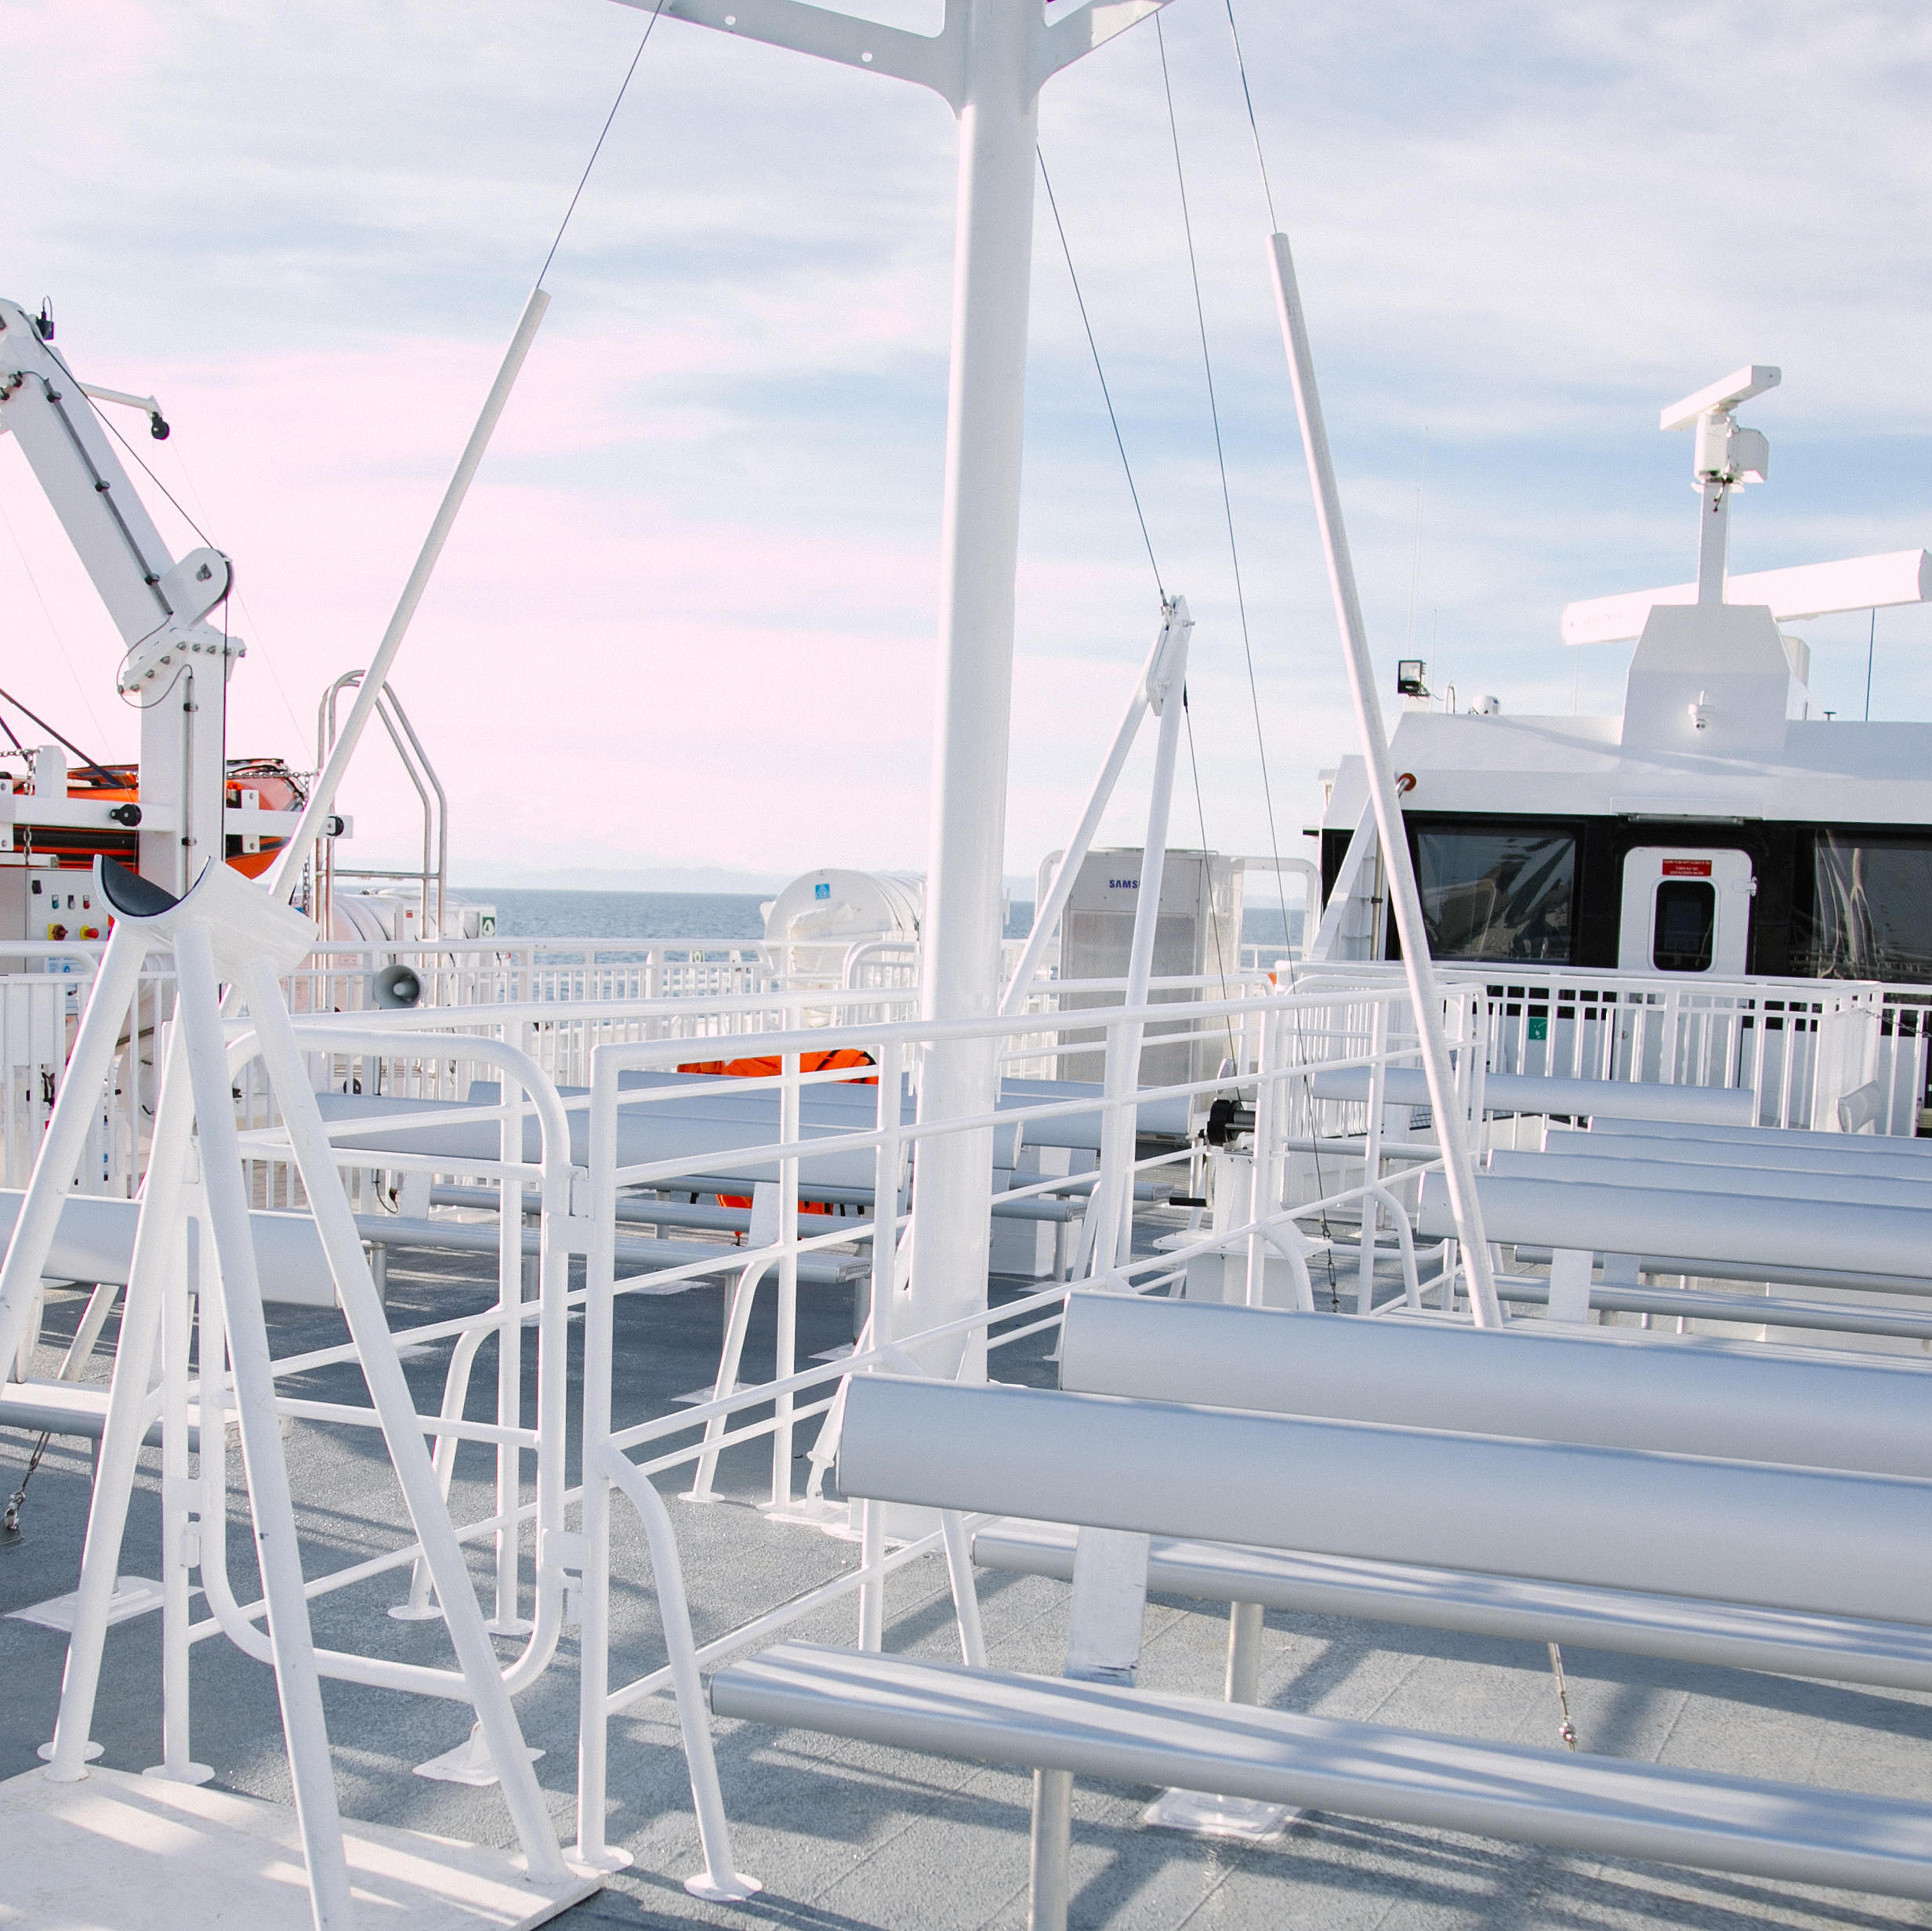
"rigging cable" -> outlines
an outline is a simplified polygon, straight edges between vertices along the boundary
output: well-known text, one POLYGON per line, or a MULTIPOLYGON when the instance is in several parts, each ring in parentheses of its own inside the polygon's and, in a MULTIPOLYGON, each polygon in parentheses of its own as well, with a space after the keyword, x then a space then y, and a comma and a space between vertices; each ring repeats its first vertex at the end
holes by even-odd
POLYGON ((1261 184, 1267 207, 1271 231, 1278 231, 1279 228, 1245 65, 1245 58, 1234 12, 1233 0, 1223 0, 1245 107, 1254 145, 1261 184))
MULTIPOLYGON (((1290 938, 1279 842, 1229 483, 1177 121, 1161 15, 1156 13, 1154 22, 1209 407, 1254 726, 1289 987, 1292 990, 1297 978, 1290 938)), ((1271 230, 1279 227, 1231 0, 1224 1, 1271 230)), ((1321 1222, 1332 1298, 1338 1292, 1331 1230, 1325 1212, 1321 1222)), ((1303 944, 1309 943, 1308 926, 1316 908, 1312 893, 1304 893, 1303 944)), ((1316 1185, 1322 1189, 1319 1147, 1313 1154, 1316 1185)), ((1308 1076, 1312 1100, 1312 1071, 1308 1076)))
POLYGON ((656 0, 644 31, 554 236, 536 280, 536 286, 542 287, 618 113, 665 4, 665 0, 656 0))
POLYGON ((1043 154, 1036 142, 1036 157, 1075 296, 1147 553, 1163 604, 1167 601, 1164 585, 1116 413, 1043 154))
POLYGON ((1154 23, 1198 326, 1253 720, 1285 951, 1289 949, 1289 935, 1278 838, 1245 594, 1204 307, 1175 109, 1160 14, 1155 14, 1154 23))

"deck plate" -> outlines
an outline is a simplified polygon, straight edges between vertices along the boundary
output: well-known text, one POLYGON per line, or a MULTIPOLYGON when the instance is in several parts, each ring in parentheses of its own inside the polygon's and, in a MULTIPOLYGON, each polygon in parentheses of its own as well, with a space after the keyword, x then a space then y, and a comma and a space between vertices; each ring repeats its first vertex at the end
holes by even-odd
MULTIPOLYGON (((0 1926, 69 1931, 310 1931, 314 1922, 294 1810, 227 1792, 95 1768, 81 1782, 53 1784, 38 1770, 0 1782, 0 1835, 7 1842, 9 1876, 0 1893, 0 1926)), ((599 1889, 602 1875, 579 1871, 554 1890, 531 1882, 507 1852, 415 1831, 345 1820, 344 1831, 358 1931, 529 1931, 599 1889)))

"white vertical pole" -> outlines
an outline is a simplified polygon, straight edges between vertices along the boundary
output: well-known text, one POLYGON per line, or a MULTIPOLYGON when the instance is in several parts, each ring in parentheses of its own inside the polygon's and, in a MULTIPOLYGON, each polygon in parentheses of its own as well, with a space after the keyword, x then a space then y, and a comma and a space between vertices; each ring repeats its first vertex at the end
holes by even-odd
MULTIPOLYGON (((1041 19, 1032 0, 967 0, 942 561, 941 658, 922 986, 923 1016, 943 1020, 991 1017, 999 1007, 1004 848, 1037 117, 1030 53, 1041 19)), ((910 1328, 915 1330, 970 1316, 985 1306, 993 1136, 984 1131, 933 1138, 920 1147, 915 1186, 910 1328)), ((929 1048, 919 1086, 922 1123, 991 1112, 996 1090, 997 1043, 989 1039, 929 1048)))
MULTIPOLYGON (((187 1201, 172 1230, 161 1327, 162 1378, 162 1605, 163 1759, 146 1774, 190 1784, 205 1783, 214 1775, 211 1767, 191 1762, 190 1676, 188 1627, 190 1610, 189 1524, 198 1491, 188 1476, 189 1352, 194 1322, 186 1261, 186 1244, 191 1230, 200 1233, 198 1286, 205 1301, 217 1299, 205 1212, 192 1218, 190 1202, 187 1201)), ((212 1433, 201 1436, 199 1455, 221 1463, 226 1442, 219 1397, 209 1391, 205 1375, 201 1411, 205 1429, 212 1422, 212 1433)))
POLYGON ((1724 483, 1713 477, 1700 480, 1701 513, 1697 603, 1702 606, 1724 603, 1727 551, 1727 529, 1730 491, 1724 483))
POLYGON ((1443 1151, 1446 1187, 1467 1271, 1473 1316, 1478 1326, 1500 1326, 1503 1321, 1474 1184, 1473 1170, 1443 1030, 1431 957, 1374 683, 1374 675, 1315 378, 1310 345, 1286 236, 1278 233, 1270 237, 1270 257, 1318 520, 1325 551, 1371 799, 1418 1031, 1436 1132, 1443 1151))
MULTIPOLYGON (((778 1237, 783 1245, 778 1270, 774 1380, 786 1381, 796 1371, 797 1277, 799 1225, 799 1161, 790 1156, 779 1161, 778 1237)), ((795 1397, 788 1390, 775 1397, 770 1502, 773 1511, 788 1509, 792 1505, 795 1397)), ((782 1054, 778 1138, 781 1143, 795 1143, 801 1136, 800 1056, 794 1051, 782 1054)))
POLYGON ((616 1190, 614 1173, 618 1088, 616 1072, 593 1062, 587 1129, 591 1227, 586 1264, 581 1427, 582 1583, 579 1644, 579 1715, 576 1862, 596 1870, 619 1869, 633 1861, 626 1851, 607 1845, 605 1835, 607 1790, 611 1482, 603 1471, 603 1459, 611 1429, 614 1353, 614 1251, 616 1190))

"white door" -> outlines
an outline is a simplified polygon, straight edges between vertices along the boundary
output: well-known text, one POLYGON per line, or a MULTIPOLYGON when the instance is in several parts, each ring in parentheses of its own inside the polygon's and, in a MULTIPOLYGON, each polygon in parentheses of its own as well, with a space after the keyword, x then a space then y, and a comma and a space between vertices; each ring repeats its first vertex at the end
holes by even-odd
POLYGON ((1751 857, 1736 849, 1640 847, 1628 853, 1624 864, 1618 966, 1621 970, 1738 977, 1746 971, 1752 900, 1756 888, 1751 857))

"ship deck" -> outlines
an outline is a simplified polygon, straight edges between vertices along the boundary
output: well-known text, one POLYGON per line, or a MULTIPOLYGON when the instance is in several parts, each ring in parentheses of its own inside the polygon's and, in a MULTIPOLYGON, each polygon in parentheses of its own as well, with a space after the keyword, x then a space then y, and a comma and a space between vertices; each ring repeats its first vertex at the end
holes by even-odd
MULTIPOLYGON (((636 1862, 554 1922, 574 1928, 637 1924, 941 1931, 1025 1925, 1030 1778, 1025 1774, 726 1721, 713 1725, 738 1865, 766 1887, 745 1904, 701 1904, 681 1888, 699 1859, 673 1705, 654 1698, 613 1726, 609 1835, 636 1862)), ((1187 1926, 1368 1928, 1869 1926, 1932 1923, 1932 1905, 1583 1857, 1448 1833, 1309 1813, 1264 1845, 1205 1841, 1140 1827, 1149 1791, 1087 1782, 1075 1789, 1071 1924, 1149 1931, 1187 1926)), ((1896 1795, 1923 1793, 1932 1697, 1568 1649, 1564 1654, 1571 1716, 1586 1751, 1896 1795)), ((1268 1615, 1260 1694, 1273 1707, 1557 1746, 1560 1712, 1543 1647, 1314 1615, 1268 1615)), ((30 1772, 53 1727, 65 1639, 13 1613, 74 1587, 89 1491, 87 1444, 56 1440, 29 1487, 24 1540, 0 1553, 0 1777, 30 1772)), ((324 1692, 345 1814, 498 1846, 513 1840, 495 1792, 414 1776, 411 1767, 464 1740, 464 1708, 333 1683, 324 1692)), ((759 1442, 725 1454, 713 1505, 672 1505, 701 1643, 851 1567, 854 1544, 763 1516, 768 1451, 759 1442)), ((403 1517, 392 1476, 375 1437, 295 1420, 286 1445, 311 1574, 393 1547, 403 1517)), ((271 1674, 217 1636, 194 1650, 194 1752, 219 1788, 286 1803, 291 1795, 271 1674)), ((618 1302, 617 1410, 631 1419, 663 1413, 714 1373, 723 1290, 708 1283, 680 1295, 618 1302)), ((145 1613, 111 1632, 95 1730, 107 1766, 138 1771, 159 1759, 159 1616, 145 1613)), ((1000 1666, 1058 1673, 1067 1592, 1044 1579, 985 1574, 980 1581, 990 1657, 1000 1666)), ((1151 1688, 1220 1694, 1226 1620, 1202 1607, 1158 1597, 1150 1603, 1141 1680, 1151 1688)), ((518 1706, 562 1839, 571 1839, 577 1722, 574 1634, 518 1706)), ((387 1620, 404 1581, 395 1574, 317 1600, 316 1638, 421 1661, 446 1660, 440 1624, 387 1620)), ((397 1251, 388 1278, 398 1324, 485 1306, 492 1290, 482 1263, 461 1257, 397 1251)), ((662 1661, 647 1560, 635 1521, 619 1513, 613 1681, 662 1661)), ((886 1647, 944 1657, 957 1655, 942 1563, 933 1556, 901 1570, 888 1585, 886 1647)), ((122 1571, 158 1571, 159 1456, 144 1452, 122 1571)), ((801 1296, 800 1355, 850 1339, 850 1295, 801 1296)), ((230 1571, 242 1600, 253 1596, 238 1452, 230 1448, 230 1571)), ((335 1317, 277 1310, 271 1320, 277 1355, 335 1338, 335 1317)), ((82 1303, 79 1292, 54 1292, 37 1373, 52 1373, 82 1303)), ((456 1507, 488 1513, 489 1452, 479 1446, 459 1458, 456 1507)), ((791 1627, 789 1636, 849 1643, 856 1611, 850 1598, 791 1627)), ((1000 1356, 1002 1378, 1051 1383, 1044 1336, 1000 1356)), ((357 1371, 338 1368, 291 1393, 358 1396, 357 1371)), ((408 1362, 420 1407, 434 1407, 440 1357, 408 1362)), ((16 1478, 28 1442, 10 1433, 0 1444, 5 1476, 16 1478)), ((770 1315, 753 1328, 748 1369, 770 1357, 770 1315)), ((472 1414, 486 1411, 480 1373, 472 1414)))

